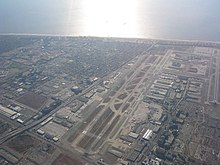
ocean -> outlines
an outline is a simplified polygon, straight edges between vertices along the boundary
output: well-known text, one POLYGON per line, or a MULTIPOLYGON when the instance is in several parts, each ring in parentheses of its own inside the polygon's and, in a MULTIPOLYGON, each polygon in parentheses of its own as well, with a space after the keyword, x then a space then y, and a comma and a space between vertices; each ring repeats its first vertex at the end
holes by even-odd
POLYGON ((136 38, 156 38, 169 39, 192 40, 205 40, 220 41, 220 14, 219 10, 220 2, 219 0, 163 0, 61 0, 0 0, 0 33, 44 34, 57 35, 86 36, 111 37, 136 38))

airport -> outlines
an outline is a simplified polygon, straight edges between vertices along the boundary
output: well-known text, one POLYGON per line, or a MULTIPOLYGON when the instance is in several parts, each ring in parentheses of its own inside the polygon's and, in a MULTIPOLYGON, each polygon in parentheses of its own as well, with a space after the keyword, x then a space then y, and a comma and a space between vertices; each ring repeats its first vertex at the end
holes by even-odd
MULTIPOLYGON (((28 36, 13 36, 13 40, 17 40, 22 43, 1 53, 0 65, 2 69, 0 73, 0 121, 1 125, 0 134, 0 163, 9 165, 13 164, 28 165, 48 164, 57 165, 62 161, 69 165, 71 161, 77 164, 122 165, 138 164, 142 165, 167 164, 183 164, 204 163, 213 164, 220 161, 218 148, 220 144, 219 137, 220 119, 219 112, 220 95, 219 88, 220 44, 215 42, 158 40, 82 37, 28 36), (30 40, 32 44, 26 44, 25 40, 30 40)), ((8 36, 2 36, 0 39, 4 40, 8 36)))

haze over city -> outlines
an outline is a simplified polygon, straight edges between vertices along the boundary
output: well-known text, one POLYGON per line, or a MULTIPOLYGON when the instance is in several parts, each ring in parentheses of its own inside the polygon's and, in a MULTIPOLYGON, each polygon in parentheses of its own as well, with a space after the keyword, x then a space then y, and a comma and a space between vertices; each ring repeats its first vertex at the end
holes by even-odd
POLYGON ((220 1, 216 0, 207 1, 195 0, 178 1, 174 0, 58 0, 0 0, 0 165, 177 165, 220 165, 220 42, 220 16, 219 11, 220 1))

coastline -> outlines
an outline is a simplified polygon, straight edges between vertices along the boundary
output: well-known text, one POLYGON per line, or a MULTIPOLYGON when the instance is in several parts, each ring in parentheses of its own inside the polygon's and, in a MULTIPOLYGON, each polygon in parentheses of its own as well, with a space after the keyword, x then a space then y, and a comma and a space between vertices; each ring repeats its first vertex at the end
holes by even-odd
POLYGON ((211 40, 205 40, 187 39, 188 40, 180 39, 176 39, 168 38, 170 39, 164 38, 138 38, 120 37, 113 37, 107 36, 109 37, 103 36, 87 36, 73 35, 55 34, 51 34, 45 33, 47 34, 41 33, 0 33, 0 36, 34 36, 57 37, 77 37, 81 38, 85 37, 92 38, 100 38, 115 39, 119 39, 124 40, 122 39, 131 40, 153 40, 159 42, 159 41, 172 42, 181 42, 198 43, 209 43, 220 44, 220 39, 219 41, 211 40))

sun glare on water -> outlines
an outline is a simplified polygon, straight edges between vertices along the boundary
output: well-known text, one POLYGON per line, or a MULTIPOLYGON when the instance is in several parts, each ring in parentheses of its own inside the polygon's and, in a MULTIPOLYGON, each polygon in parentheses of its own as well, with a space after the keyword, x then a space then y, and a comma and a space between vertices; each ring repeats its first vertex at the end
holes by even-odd
MULTIPOLYGON (((139 4, 137 0, 80 0, 77 4, 81 10, 77 17, 79 18, 74 18, 70 15, 78 8, 73 8, 76 2, 72 2, 70 6, 71 9, 68 18, 68 22, 76 32, 76 28, 74 28, 74 23, 70 23, 78 20, 77 25, 81 24, 80 27, 77 27, 78 31, 77 33, 86 36, 103 36, 110 37, 108 36, 115 37, 127 37, 125 36, 133 37, 137 37, 139 32, 140 27, 138 25, 138 10, 139 4)), ((70 31, 66 33, 72 33, 70 31)))

